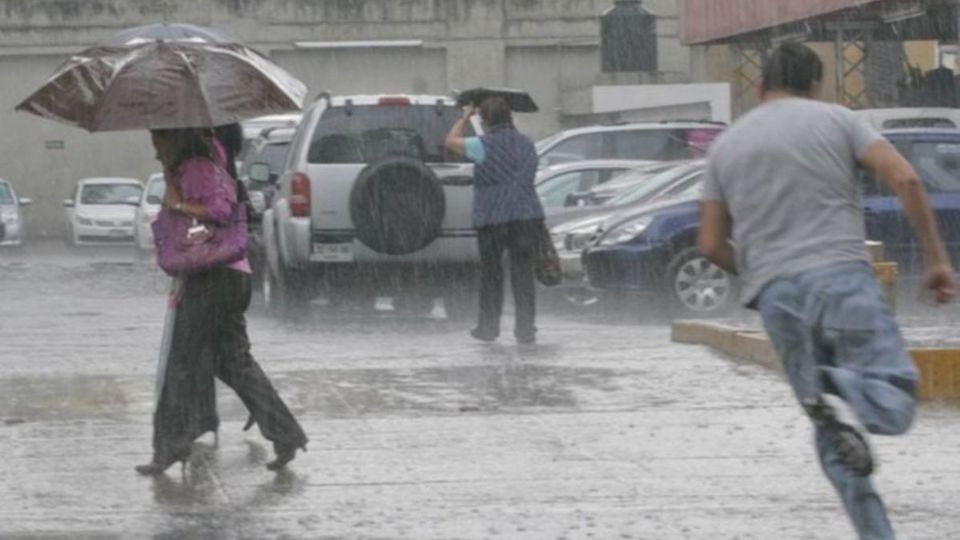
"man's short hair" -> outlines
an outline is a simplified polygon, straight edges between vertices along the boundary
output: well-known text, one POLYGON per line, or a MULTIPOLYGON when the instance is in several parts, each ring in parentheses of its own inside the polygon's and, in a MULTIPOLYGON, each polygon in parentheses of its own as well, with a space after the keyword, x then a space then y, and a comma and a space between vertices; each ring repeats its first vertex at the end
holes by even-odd
POLYGON ((797 43, 786 43, 777 48, 768 59, 763 69, 762 86, 764 92, 780 90, 789 92, 806 93, 810 91, 815 83, 822 81, 824 69, 822 61, 812 49, 805 45, 797 43))
POLYGON ((483 100, 479 108, 479 114, 488 128, 492 128, 504 126, 513 126, 512 112, 507 102, 503 97, 497 96, 492 96, 483 100))

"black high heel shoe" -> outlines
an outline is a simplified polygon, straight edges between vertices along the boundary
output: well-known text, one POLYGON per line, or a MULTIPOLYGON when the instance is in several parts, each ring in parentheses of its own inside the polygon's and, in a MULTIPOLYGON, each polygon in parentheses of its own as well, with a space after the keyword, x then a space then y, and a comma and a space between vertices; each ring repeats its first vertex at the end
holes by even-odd
POLYGON ((266 468, 271 471, 278 471, 282 469, 295 458, 295 453, 298 448, 305 452, 306 452, 306 445, 296 446, 287 446, 274 444, 274 448, 276 456, 275 460, 266 464, 266 468))
POLYGON ((135 466, 135 470, 142 475, 157 476, 163 474, 173 463, 181 462, 181 474, 185 474, 186 463, 189 456, 189 452, 185 455, 175 456, 171 456, 164 459, 157 459, 156 457, 148 464, 135 466))

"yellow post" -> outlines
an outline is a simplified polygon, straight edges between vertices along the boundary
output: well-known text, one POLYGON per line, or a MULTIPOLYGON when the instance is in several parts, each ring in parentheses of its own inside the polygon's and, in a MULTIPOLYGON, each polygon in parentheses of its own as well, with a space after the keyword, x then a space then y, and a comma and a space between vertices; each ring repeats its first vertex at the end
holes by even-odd
POLYGON ((874 241, 867 241, 867 247, 872 257, 874 270, 878 280, 884 290, 886 299, 891 309, 895 311, 896 307, 896 281, 898 273, 898 268, 896 263, 884 261, 884 246, 882 242, 874 241))

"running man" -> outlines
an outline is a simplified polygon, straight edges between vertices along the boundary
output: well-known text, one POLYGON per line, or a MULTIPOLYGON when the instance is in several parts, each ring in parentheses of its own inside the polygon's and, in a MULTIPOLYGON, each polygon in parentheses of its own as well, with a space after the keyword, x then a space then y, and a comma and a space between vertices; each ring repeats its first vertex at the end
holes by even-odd
POLYGON ((761 104, 737 122, 711 147, 701 208, 700 250, 711 261, 742 278, 741 302, 759 312, 794 392, 815 425, 817 451, 824 471, 838 492, 861 539, 882 540, 895 538, 882 502, 870 478, 875 466, 867 433, 894 435, 905 433, 914 417, 918 376, 897 325, 874 276, 865 244, 865 226, 856 173, 858 164, 875 173, 894 189, 921 244, 927 269, 925 284, 939 303, 955 296, 953 269, 944 248, 923 184, 914 169, 880 134, 846 108, 818 101, 824 66, 814 51, 801 44, 786 44, 776 49, 764 67, 761 104))

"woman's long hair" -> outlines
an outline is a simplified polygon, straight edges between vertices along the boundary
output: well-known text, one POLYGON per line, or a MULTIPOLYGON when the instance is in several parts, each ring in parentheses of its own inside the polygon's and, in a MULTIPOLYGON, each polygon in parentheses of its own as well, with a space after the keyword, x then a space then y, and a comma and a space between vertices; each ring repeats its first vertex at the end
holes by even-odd
POLYGON ((200 157, 215 161, 212 146, 212 131, 208 129, 196 128, 155 129, 153 133, 162 138, 172 140, 175 148, 175 159, 170 170, 175 171, 186 161, 193 158, 200 157))

